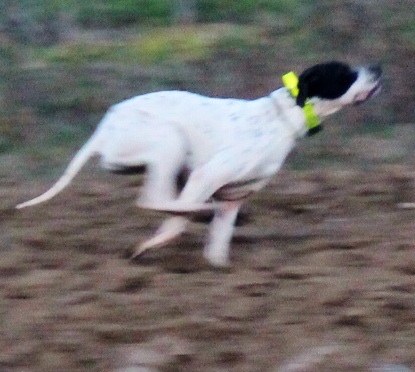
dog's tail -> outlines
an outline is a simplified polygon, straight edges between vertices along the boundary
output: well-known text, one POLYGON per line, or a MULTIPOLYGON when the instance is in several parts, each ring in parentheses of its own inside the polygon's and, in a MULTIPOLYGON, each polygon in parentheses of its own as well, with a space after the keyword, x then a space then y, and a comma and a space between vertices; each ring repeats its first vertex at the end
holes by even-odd
POLYGON ((98 152, 98 148, 97 143, 99 135, 97 139, 97 133, 95 133, 84 145, 78 152, 69 164, 66 169, 64 173, 58 181, 48 190, 46 192, 35 198, 25 202, 17 205, 16 208, 20 209, 38 204, 48 200, 52 198, 65 188, 89 159, 98 152))

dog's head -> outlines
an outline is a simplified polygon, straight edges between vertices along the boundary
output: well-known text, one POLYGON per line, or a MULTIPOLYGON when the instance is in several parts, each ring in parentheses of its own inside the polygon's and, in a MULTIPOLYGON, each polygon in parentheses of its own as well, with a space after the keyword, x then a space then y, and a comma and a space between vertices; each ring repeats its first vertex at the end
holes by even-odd
POLYGON ((382 71, 379 65, 374 65, 366 67, 360 67, 354 68, 344 63, 338 62, 330 62, 316 65, 306 70, 300 75, 298 86, 299 92, 296 101, 299 106, 303 107, 308 99, 313 106, 315 113, 320 117, 324 117, 333 113, 339 110, 346 105, 357 104, 364 102, 380 91, 381 87, 380 80, 382 71))

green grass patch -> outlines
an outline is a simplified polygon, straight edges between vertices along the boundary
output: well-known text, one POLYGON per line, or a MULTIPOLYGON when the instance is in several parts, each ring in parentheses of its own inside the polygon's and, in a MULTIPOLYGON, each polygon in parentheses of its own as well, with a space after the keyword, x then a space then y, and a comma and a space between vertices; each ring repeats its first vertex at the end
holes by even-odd
POLYGON ((84 1, 79 3, 77 18, 83 26, 92 27, 122 27, 131 24, 139 23, 137 24, 165 25, 172 22, 174 3, 170 0, 102 0, 98 1, 84 1))
POLYGON ((74 42, 45 47, 32 47, 32 59, 38 62, 49 63, 64 63, 74 65, 82 65, 95 62, 107 62, 125 64, 132 64, 136 63, 148 65, 172 61, 184 62, 209 58, 217 48, 237 47, 246 49, 250 45, 255 45, 260 37, 260 29, 257 27, 226 24, 218 24, 216 25, 169 27, 143 33, 120 40, 111 40, 89 41, 81 39, 74 42))
MULTIPOLYGON (((132 25, 141 26, 151 26, 172 25, 181 12, 191 13, 196 21, 207 22, 227 22, 244 23, 256 21, 258 17, 265 13, 278 16, 283 14, 290 15, 294 18, 311 3, 304 0, 197 0, 190 1, 166 0, 91 0, 87 1, 81 0, 19 0, 16 5, 16 9, 25 14, 25 19, 37 22, 47 22, 56 18, 59 13, 69 14, 77 23, 86 28, 121 28, 132 25)), ((4 17, 0 12, 0 23, 4 17)))
POLYGON ((258 17, 265 13, 275 16, 280 16, 283 14, 289 14, 293 20, 299 15, 308 3, 303 0, 240 0, 236 1, 232 0, 197 0, 195 3, 196 12, 199 21, 204 22, 232 21, 238 23, 245 23, 257 20, 258 17))

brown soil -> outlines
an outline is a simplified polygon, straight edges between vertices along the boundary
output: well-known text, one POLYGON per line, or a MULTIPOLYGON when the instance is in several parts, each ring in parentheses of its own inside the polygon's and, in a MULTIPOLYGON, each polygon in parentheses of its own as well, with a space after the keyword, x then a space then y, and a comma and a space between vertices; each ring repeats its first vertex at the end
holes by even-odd
POLYGON ((232 266, 227 270, 216 270, 209 267, 202 258, 202 248, 207 226, 195 224, 186 236, 170 246, 150 252, 136 263, 125 257, 127 252, 156 228, 162 217, 133 207, 140 182, 134 177, 115 176, 96 171, 83 172, 68 189, 48 203, 19 211, 10 206, 36 195, 49 186, 46 182, 31 184, 11 178, 0 178, 0 225, 2 248, 0 266, 0 370, 41 371, 403 371, 415 368, 415 209, 405 209, 405 203, 415 201, 415 174, 403 167, 389 166, 370 171, 338 171, 311 173, 281 172, 272 185, 248 202, 249 222, 237 229, 232 246, 232 266))

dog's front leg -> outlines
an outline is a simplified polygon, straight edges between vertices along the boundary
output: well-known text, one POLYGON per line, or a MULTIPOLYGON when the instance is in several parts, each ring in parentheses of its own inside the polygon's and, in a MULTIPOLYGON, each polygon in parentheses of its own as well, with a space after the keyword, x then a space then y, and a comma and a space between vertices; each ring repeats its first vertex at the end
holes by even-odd
MULTIPOLYGON (((185 210, 190 206, 191 207, 197 203, 203 203, 211 197, 215 191, 225 184, 230 177, 235 173, 232 167, 225 167, 226 162, 223 161, 223 157, 219 156, 202 167, 192 172, 185 186, 178 199, 170 203, 169 211, 175 210, 179 212, 185 210), (171 208, 172 204, 174 208, 171 208)), ((188 219, 179 216, 170 218, 164 222, 156 233, 154 237, 140 245, 132 257, 136 257, 151 248, 156 248, 164 245, 181 234, 186 228, 188 223, 188 219)), ((229 229, 232 234, 232 226, 237 213, 238 207, 234 212, 235 216, 232 217, 233 213, 229 212, 235 208, 219 208, 223 211, 217 216, 217 221, 212 224, 218 224, 218 226, 227 225, 231 228, 223 228, 224 234, 229 229)), ((163 204, 153 206, 154 209, 163 210, 163 204)), ((216 247, 222 243, 217 238, 218 242, 215 246, 216 247)), ((224 242, 230 239, 225 237, 224 242)), ((151 205, 146 207, 151 209, 151 205)), ((227 157, 232 158, 231 154, 227 157)), ((232 202, 229 206, 234 205, 232 202)), ((222 227, 218 227, 220 231, 222 227)))
POLYGON ((215 212, 214 218, 210 226, 209 234, 209 238, 204 250, 204 257, 213 265, 219 267, 223 267, 228 265, 229 249, 235 222, 238 212, 242 203, 240 201, 224 202, 223 206, 215 212))

